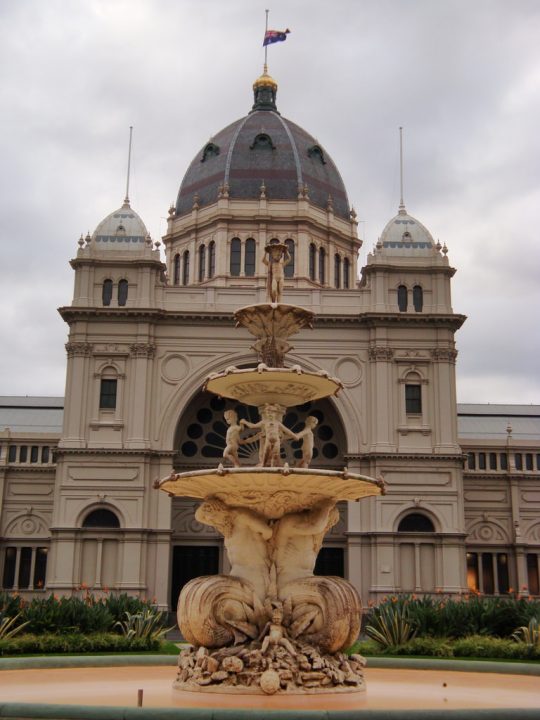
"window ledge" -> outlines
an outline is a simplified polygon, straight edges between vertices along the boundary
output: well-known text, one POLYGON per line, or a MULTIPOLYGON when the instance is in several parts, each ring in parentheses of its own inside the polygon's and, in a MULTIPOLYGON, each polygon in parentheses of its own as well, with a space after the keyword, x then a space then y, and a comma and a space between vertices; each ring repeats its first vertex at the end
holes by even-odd
POLYGON ((398 431, 400 435, 406 435, 409 433, 420 433, 424 435, 430 435, 432 431, 429 426, 421 425, 413 426, 415 425, 407 425, 403 426, 398 426, 398 431))
POLYGON ((94 420, 90 421, 90 429, 111 428, 117 430, 123 429, 125 423, 121 420, 116 420, 110 419, 112 420, 94 420))

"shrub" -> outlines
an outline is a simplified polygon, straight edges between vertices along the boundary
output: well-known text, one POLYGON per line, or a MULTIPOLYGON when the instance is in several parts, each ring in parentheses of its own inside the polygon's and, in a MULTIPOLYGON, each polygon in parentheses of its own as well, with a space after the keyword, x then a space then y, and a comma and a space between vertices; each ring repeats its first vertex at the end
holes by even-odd
POLYGON ((106 596, 103 600, 104 605, 107 609, 112 617, 113 621, 113 628, 119 622, 125 619, 127 613, 133 614, 144 613, 145 611, 155 609, 150 602, 123 593, 121 594, 111 594, 106 596))
POLYGON ((537 654, 528 647, 526 643, 518 642, 508 639, 498 638, 481 635, 476 635, 456 640, 453 644, 454 657, 494 658, 509 659, 533 659, 540 656, 540 651, 537 654))
POLYGON ((417 628, 409 609, 410 604, 407 597, 400 599, 394 596, 390 602, 386 602, 373 609, 365 630, 366 634, 384 648, 402 645, 415 636, 417 628))
POLYGON ((448 658, 453 657, 453 650, 452 643, 444 639, 423 636, 413 638, 404 644, 396 647, 389 647, 385 649, 385 654, 398 655, 422 656, 431 657, 443 657, 448 658))
POLYGON ((380 654, 380 647, 378 643, 372 640, 362 640, 356 642, 349 648, 345 652, 347 655, 358 654, 365 656, 377 655, 380 654))
POLYGON ((9 639, 0 639, 0 656, 7 656, 29 654, 91 653, 108 652, 138 652, 154 650, 160 650, 160 641, 152 638, 136 638, 132 639, 113 633, 98 633, 90 635, 83 635, 79 633, 59 634, 43 634, 39 635, 27 634, 9 639))
POLYGON ((28 631, 35 634, 56 632, 61 633, 87 633, 104 632, 110 629, 113 623, 113 617, 103 602, 88 594, 84 599, 73 597, 65 597, 57 598, 51 594, 48 598, 34 598, 24 609, 24 619, 28 621, 28 631))
POLYGON ((148 609, 143 612, 133 614, 125 612, 126 620, 117 622, 116 625, 124 636, 129 639, 147 639, 161 641, 171 628, 164 628, 164 622, 163 613, 152 609, 148 609))
POLYGON ((512 638, 517 642, 523 642, 531 648, 536 648, 540 651, 540 630, 538 620, 535 616, 529 622, 527 626, 521 626, 512 634, 512 638))

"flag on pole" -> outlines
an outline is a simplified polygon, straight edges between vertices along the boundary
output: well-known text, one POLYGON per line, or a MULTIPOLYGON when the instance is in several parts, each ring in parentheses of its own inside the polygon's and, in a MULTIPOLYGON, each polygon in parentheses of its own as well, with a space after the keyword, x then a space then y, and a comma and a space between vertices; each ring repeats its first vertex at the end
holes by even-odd
POLYGON ((278 42, 285 41, 287 35, 291 30, 287 29, 284 31, 266 30, 263 42, 264 47, 270 44, 278 42))

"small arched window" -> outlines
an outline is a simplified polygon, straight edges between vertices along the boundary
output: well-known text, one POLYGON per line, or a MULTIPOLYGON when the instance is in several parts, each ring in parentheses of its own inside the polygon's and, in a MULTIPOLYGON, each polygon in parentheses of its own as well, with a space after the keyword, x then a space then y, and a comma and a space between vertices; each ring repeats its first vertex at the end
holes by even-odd
POLYGON ((334 280, 335 288, 338 289, 341 287, 341 257, 339 254, 335 254, 334 261, 334 280))
POLYGON ((432 533, 436 530, 431 520, 426 516, 420 513, 410 513, 401 520, 398 527, 398 532, 432 533))
POLYGON ((295 274, 295 245, 294 240, 288 238, 285 242, 290 258, 289 263, 285 266, 284 270, 284 274, 286 278, 293 278, 295 274))
POLYGON ((220 154, 220 150, 219 146, 212 142, 208 142, 204 148, 202 153, 201 162, 205 162, 209 157, 217 156, 220 154))
POLYGON ((350 262, 348 258, 344 258, 343 265, 343 286, 346 290, 350 288, 350 262))
POLYGON ((215 253, 215 241, 210 241, 208 249, 208 277, 210 278, 214 277, 215 273, 215 262, 216 258, 215 253))
POLYGON ((319 160, 323 166, 326 162, 322 148, 318 145, 314 145, 307 149, 308 157, 319 160))
POLYGON ((319 253, 319 282, 324 285, 326 281, 325 277, 326 261, 326 254, 324 248, 320 248, 319 253))
POLYGON ((415 312, 421 312, 423 309, 423 290, 421 286, 415 285, 413 288, 413 304, 415 312))
POLYGON ((180 283, 180 255, 176 254, 174 258, 173 267, 173 279, 174 285, 179 285, 180 283))
POLYGON ((115 529, 120 528, 120 523, 116 514, 110 510, 103 508, 99 508, 94 510, 87 515, 82 524, 82 528, 113 528, 115 529))
POLYGON ((258 133, 255 137, 251 145, 250 144, 250 149, 265 149, 274 150, 275 146, 270 136, 266 133, 258 133))
POLYGON ((111 279, 107 279, 103 282, 102 291, 102 302, 103 306, 109 306, 112 299, 113 283, 111 279))
POLYGON ((230 255, 230 276, 239 276, 241 268, 241 242, 239 238, 233 238, 231 242, 230 255))
POLYGON ((128 281, 125 279, 121 279, 118 284, 118 306, 125 306, 127 302, 128 294, 128 281))
POLYGON ((309 278, 314 281, 315 277, 316 269, 315 271, 316 263, 316 247, 312 242, 309 247, 309 278))
POLYGON ((397 294, 398 306, 400 312, 406 312, 408 305, 408 291, 406 285, 400 285, 397 290, 397 294))
POLYGON ((205 264, 206 248, 204 244, 199 247, 199 259, 198 278, 199 282, 203 282, 205 277, 205 264))
POLYGON ((183 254, 182 283, 184 286, 189 284, 189 273, 190 259, 189 252, 187 249, 183 254))
POLYGON ((407 380, 405 387, 405 397, 406 415, 420 415, 422 412, 422 387, 419 381, 415 381, 416 374, 411 374, 407 380))
POLYGON ((256 246, 254 238, 247 238, 245 245, 244 272, 246 276, 252 276, 255 274, 256 254, 256 246))

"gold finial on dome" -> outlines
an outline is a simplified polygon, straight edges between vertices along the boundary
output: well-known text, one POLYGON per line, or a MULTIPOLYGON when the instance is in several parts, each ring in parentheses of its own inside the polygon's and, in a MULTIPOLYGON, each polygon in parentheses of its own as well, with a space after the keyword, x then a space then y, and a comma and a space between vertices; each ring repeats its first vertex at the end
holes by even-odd
POLYGON ((256 79, 253 85, 253 90, 263 87, 269 87, 276 91, 278 86, 276 81, 268 74, 268 69, 265 63, 263 73, 260 77, 256 79))

